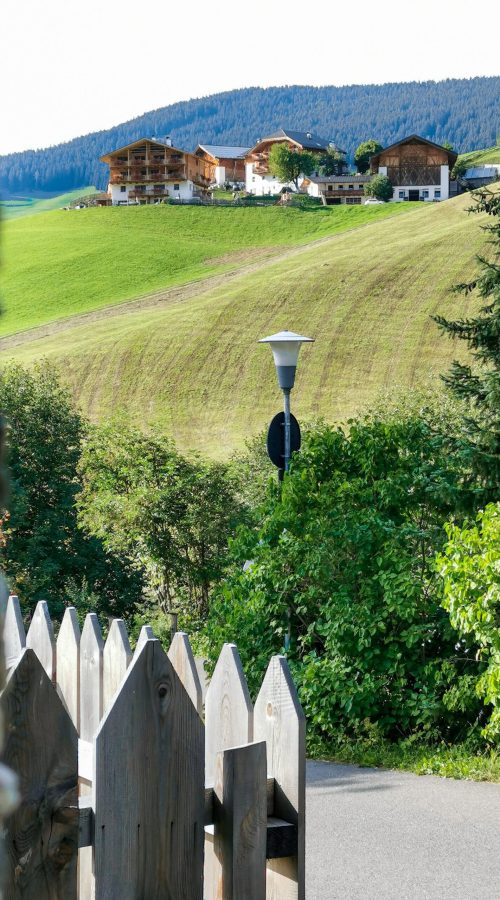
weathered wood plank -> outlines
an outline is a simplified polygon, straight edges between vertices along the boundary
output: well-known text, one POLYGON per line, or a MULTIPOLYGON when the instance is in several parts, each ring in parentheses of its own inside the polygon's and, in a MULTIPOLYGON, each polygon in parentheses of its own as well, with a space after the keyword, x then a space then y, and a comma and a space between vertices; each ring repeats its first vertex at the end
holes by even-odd
POLYGON ((270 817, 267 821, 267 832, 266 859, 274 859, 296 855, 297 851, 297 826, 278 818, 270 817))
POLYGON ((94 815, 91 797, 79 797, 79 848, 92 847, 94 838, 94 815))
POLYGON ((266 741, 268 776, 275 779, 274 815, 297 827, 297 852, 293 856, 270 860, 267 864, 267 900, 304 900, 305 896, 305 719, 285 656, 275 656, 271 660, 255 705, 254 716, 254 739, 266 741))
MULTIPOLYGON (((253 709, 242 665, 236 646, 228 643, 224 645, 213 673, 205 698, 205 783, 208 787, 214 784, 217 753, 226 749, 249 743, 253 740, 253 709)), ((205 844, 205 900, 220 900, 222 877, 221 863, 217 855, 213 837, 207 832, 205 844)))
MULTIPOLYGON (((214 787, 205 787, 205 816, 204 818, 205 826, 211 826, 214 822, 214 787)), ((266 778, 267 813, 268 819, 274 816, 274 778, 266 778)), ((83 744, 80 740, 79 745, 83 744)))
POLYGON ((223 646, 207 691, 205 704, 205 782, 207 786, 214 785, 216 753, 228 748, 250 743, 253 739, 253 709, 242 665, 236 646, 228 643, 223 646))
POLYGON ((76 728, 79 732, 80 720, 80 630, 77 613, 75 607, 68 607, 65 611, 59 631, 56 643, 56 677, 58 690, 76 728))
POLYGON ((16 664, 22 653, 26 645, 26 636, 18 595, 10 595, 7 601, 7 605, 5 614, 4 635, 5 660, 6 668, 8 671, 16 664))
POLYGON ((12 671, 0 702, 3 716, 9 724, 2 761, 20 775, 21 806, 7 819, 5 841, 8 872, 3 900, 77 900, 78 811, 77 790, 77 734, 71 719, 33 649, 25 649, 17 665, 12 671))
POLYGON ((267 819, 266 770, 266 748, 265 741, 225 750, 218 754, 216 765, 215 795, 217 799, 214 843, 215 853, 221 864, 222 873, 220 895, 222 900, 266 900, 266 841, 267 819))
POLYGON ((163 900, 201 900, 202 890, 204 797, 203 758, 203 724, 159 642, 148 640, 132 663, 96 736, 94 785, 95 795, 95 875, 97 900, 118 897, 122 900, 163 900))
POLYGON ((207 673, 205 669, 205 659, 202 657, 195 657, 195 664, 197 669, 198 675, 200 681, 202 692, 202 704, 204 705, 209 682, 209 678, 207 673))
POLYGON ((54 682, 56 673, 56 653, 54 633, 49 611, 46 601, 39 601, 35 608, 26 639, 26 648, 34 650, 47 674, 50 679, 54 682))
POLYGON ((103 652, 104 644, 99 623, 96 614, 90 612, 86 617, 80 641, 80 736, 83 740, 90 741, 94 738, 102 716, 103 704, 103 652))
POLYGON ((134 659, 139 655, 145 643, 150 640, 157 640, 150 625, 143 625, 141 628, 134 652, 134 659))
POLYGON ((199 714, 201 715, 203 710, 202 703, 202 689, 194 657, 189 640, 188 635, 183 632, 176 632, 173 638, 167 654, 176 672, 199 714))
POLYGON ((103 714, 107 711, 132 659, 132 653, 125 624, 122 619, 114 619, 110 627, 103 654, 103 714))

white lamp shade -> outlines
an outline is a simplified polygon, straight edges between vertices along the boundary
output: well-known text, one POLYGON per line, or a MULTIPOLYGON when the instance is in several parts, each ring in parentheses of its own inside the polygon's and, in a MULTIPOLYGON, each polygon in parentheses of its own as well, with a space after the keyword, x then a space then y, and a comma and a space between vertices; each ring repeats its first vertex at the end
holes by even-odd
POLYGON ((259 340, 259 343, 269 343, 273 354, 275 366, 295 367, 297 364, 298 357, 301 344, 305 342, 313 342, 314 339, 296 334, 296 333, 288 331, 283 331, 259 340))

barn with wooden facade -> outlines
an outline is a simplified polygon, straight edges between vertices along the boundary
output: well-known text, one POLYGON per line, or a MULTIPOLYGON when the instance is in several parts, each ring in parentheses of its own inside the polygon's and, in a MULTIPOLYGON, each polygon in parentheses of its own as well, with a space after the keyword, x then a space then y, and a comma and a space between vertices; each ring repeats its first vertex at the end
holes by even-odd
POLYGON ((108 192, 112 205, 144 204, 158 202, 165 199, 189 200, 196 196, 201 196, 206 193, 211 179, 210 165, 206 160, 172 146, 169 137, 162 141, 155 138, 144 138, 100 157, 101 161, 108 164, 110 168, 108 192))
POLYGON ((393 201, 438 201, 447 199, 450 195, 450 173, 459 155, 453 151, 417 135, 413 135, 393 144, 371 157, 370 164, 372 174, 387 175, 393 186, 393 201))
POLYGON ((196 157, 205 160, 209 166, 211 183, 220 187, 228 183, 232 185, 245 183, 245 158, 249 151, 249 147, 199 144, 195 151, 196 157))
POLYGON ((346 152, 338 148, 334 141, 323 138, 310 132, 299 132, 280 129, 273 134, 259 140, 248 153, 245 160, 246 178, 246 192, 259 196, 270 194, 278 194, 284 189, 295 190, 295 186, 289 182, 287 183, 282 182, 269 171, 269 154, 274 144, 287 144, 290 149, 297 151, 307 151, 316 155, 318 159, 326 153, 329 148, 337 150, 345 157, 346 152))

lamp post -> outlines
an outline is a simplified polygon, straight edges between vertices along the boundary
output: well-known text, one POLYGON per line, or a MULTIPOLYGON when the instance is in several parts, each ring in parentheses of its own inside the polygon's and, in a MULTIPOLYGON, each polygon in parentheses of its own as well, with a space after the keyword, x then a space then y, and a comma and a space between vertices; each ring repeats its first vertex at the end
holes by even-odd
MULTIPOLYGON (((292 447, 291 432, 290 393, 294 385, 298 357, 301 344, 307 342, 314 342, 313 338, 305 337, 289 331, 283 331, 259 340, 259 343, 267 343, 271 346, 279 384, 283 392, 284 402, 284 449, 283 453, 284 463, 284 470, 288 471, 290 460, 291 452, 299 447, 292 447)), ((300 447, 300 430, 298 430, 298 423, 295 423, 298 431, 300 447)))

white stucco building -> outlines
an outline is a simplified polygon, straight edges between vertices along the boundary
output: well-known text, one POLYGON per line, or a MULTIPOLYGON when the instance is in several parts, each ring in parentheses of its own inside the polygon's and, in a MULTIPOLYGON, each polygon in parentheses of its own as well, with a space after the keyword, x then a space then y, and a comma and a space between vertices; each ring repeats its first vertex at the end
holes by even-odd
POLYGON ((169 199, 180 200, 190 200, 206 191, 210 183, 210 167, 206 161, 188 152, 173 147, 168 138, 163 141, 153 138, 145 138, 102 156, 101 161, 107 163, 110 169, 108 191, 112 205, 147 204, 169 199))
MULTIPOLYGON (((339 150, 334 141, 328 140, 308 132, 299 132, 281 129, 273 134, 259 140, 248 153, 245 159, 245 186, 248 193, 259 196, 278 194, 283 190, 296 191, 297 189, 293 182, 283 182, 270 172, 268 162, 270 150, 274 144, 286 144, 293 150, 311 152, 319 158, 327 152, 329 148, 337 150, 345 157, 345 151, 339 150)), ((298 178, 299 189, 303 180, 303 175, 298 178)))

